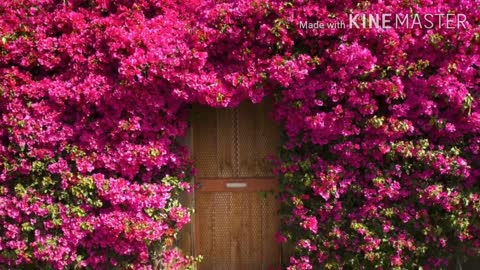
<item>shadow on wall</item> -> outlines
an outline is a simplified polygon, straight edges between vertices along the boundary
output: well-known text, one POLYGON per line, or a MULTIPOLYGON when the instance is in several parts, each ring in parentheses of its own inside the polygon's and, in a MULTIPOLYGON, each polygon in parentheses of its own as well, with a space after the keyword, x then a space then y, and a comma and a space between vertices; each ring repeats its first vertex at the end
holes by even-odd
POLYGON ((471 257, 473 258, 469 258, 467 262, 462 266, 462 270, 476 270, 480 269, 480 257, 471 257))
POLYGON ((447 269, 449 270, 479 270, 480 268, 480 257, 471 257, 464 263, 460 266, 453 264, 447 269))

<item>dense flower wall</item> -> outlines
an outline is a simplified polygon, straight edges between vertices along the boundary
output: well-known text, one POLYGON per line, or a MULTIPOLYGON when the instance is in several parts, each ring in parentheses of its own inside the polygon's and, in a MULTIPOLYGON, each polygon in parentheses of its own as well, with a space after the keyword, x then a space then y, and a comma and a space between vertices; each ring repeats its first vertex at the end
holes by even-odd
MULTIPOLYGON (((0 4, 1 53, 0 88, 0 180, 2 184, 0 202, 0 264, 17 269, 64 269, 68 268, 111 269, 147 269, 151 263, 148 246, 171 247, 176 231, 189 221, 189 213, 172 196, 189 185, 181 181, 191 174, 185 150, 175 142, 176 137, 185 134, 185 102, 174 95, 173 86, 179 84, 176 70, 186 72, 196 67, 194 54, 187 41, 184 19, 167 6, 155 6, 154 2, 32 1, 5 1, 0 4)), ((157 259, 175 263, 175 252, 166 250, 157 259)))
POLYGON ((308 54, 315 61, 316 67, 309 71, 309 76, 285 86, 280 93, 276 116, 284 125, 287 138, 279 170, 286 190, 283 195, 284 237, 296 242, 297 255, 290 259, 291 269, 318 269, 322 265, 327 269, 416 269, 419 265, 426 269, 437 269, 451 263, 462 262, 465 255, 477 254, 480 245, 478 216, 480 208, 479 188, 480 114, 479 106, 480 80, 480 11, 474 1, 379 1, 375 3, 326 2, 326 8, 312 2, 299 4, 295 1, 292 8, 285 8, 280 17, 283 23, 292 27, 281 37, 285 44, 292 40, 292 55, 308 54), (303 30, 295 26, 300 18, 329 18, 333 21, 345 15, 346 8, 353 13, 432 14, 453 12, 467 16, 469 24, 465 29, 365 29, 303 30))
POLYGON ((476 254, 480 246, 479 195, 480 108, 478 103, 480 90, 480 11, 475 1, 219 1, 41 0, 8 0, 0 3, 0 266, 18 269, 150 269, 156 262, 173 268, 189 262, 171 248, 176 232, 189 221, 189 212, 174 199, 178 191, 191 189, 186 182, 192 174, 188 152, 175 141, 186 133, 189 104, 200 103, 216 107, 234 107, 247 98, 257 103, 269 94, 276 98, 275 119, 284 126, 284 141, 277 170, 282 183, 281 206, 282 231, 278 235, 279 242, 290 241, 295 247, 295 254, 290 258, 289 269, 344 269, 437 268, 468 254, 476 254), (301 27, 301 22, 348 22, 350 14, 434 14, 453 13, 466 15, 466 27, 428 29, 419 27, 307 29, 301 27))

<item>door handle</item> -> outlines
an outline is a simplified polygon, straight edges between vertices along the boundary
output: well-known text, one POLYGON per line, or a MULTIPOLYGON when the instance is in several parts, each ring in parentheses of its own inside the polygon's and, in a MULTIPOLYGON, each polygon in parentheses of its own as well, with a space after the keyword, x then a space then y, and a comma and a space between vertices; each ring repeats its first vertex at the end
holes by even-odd
POLYGON ((229 182, 231 183, 226 183, 225 186, 227 188, 245 188, 249 185, 248 184, 247 182, 229 182))

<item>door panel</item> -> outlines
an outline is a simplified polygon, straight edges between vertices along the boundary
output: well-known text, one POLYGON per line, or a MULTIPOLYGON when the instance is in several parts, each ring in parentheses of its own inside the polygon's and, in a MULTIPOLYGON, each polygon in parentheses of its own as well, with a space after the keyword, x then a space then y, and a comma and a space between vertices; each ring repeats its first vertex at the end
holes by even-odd
POLYGON ((193 130, 193 154, 195 166, 198 170, 198 177, 218 177, 218 171, 217 134, 217 121, 215 108, 203 107, 201 108, 195 108, 192 114, 193 130))
POLYGON ((195 107, 193 113, 193 158, 198 171, 196 183, 199 187, 195 196, 195 252, 205 257, 199 268, 203 270, 218 269, 267 269, 272 266, 278 266, 280 262, 280 248, 273 238, 278 228, 277 206, 275 196, 277 189, 277 180, 272 177, 271 165, 268 156, 277 152, 279 137, 278 127, 266 116, 271 107, 270 102, 257 105, 244 103, 235 109, 214 109, 206 107, 195 107))
POLYGON ((269 117, 267 113, 271 110, 271 103, 267 102, 260 104, 242 103, 237 109, 216 109, 208 107, 195 107, 192 114, 193 130, 193 155, 196 167, 198 171, 197 178, 259 177, 272 177, 272 164, 267 156, 276 154, 279 143, 279 128, 269 117))
POLYGON ((256 105, 247 103, 241 105, 238 109, 238 133, 240 134, 238 143, 239 147, 240 177, 252 177, 250 176, 265 177, 272 176, 272 164, 269 160, 268 156, 276 153, 279 142, 279 132, 278 128, 268 116, 268 112, 271 111, 271 103, 256 105))
POLYGON ((276 202, 274 196, 270 194, 265 195, 258 192, 204 192, 199 195, 196 200, 197 217, 200 222, 200 231, 198 244, 200 253, 205 257, 200 265, 201 269, 229 270, 258 269, 266 269, 270 266, 278 265, 280 254, 274 239, 274 235, 278 225, 275 221, 277 217, 275 209, 276 202))
POLYGON ((217 112, 217 131, 216 129, 217 137, 217 146, 218 160, 217 160, 219 168, 217 177, 229 177, 235 174, 234 161, 235 163, 235 146, 233 143, 235 140, 234 127, 233 123, 236 111, 232 110, 225 110, 220 113, 217 112))

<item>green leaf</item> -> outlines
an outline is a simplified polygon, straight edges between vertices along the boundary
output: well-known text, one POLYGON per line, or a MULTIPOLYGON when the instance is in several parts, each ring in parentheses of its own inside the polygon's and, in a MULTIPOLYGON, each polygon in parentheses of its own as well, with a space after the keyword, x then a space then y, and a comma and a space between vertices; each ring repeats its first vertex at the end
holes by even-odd
POLYGON ((472 107, 472 106, 474 102, 474 98, 469 92, 465 97, 464 101, 463 102, 463 110, 466 111, 469 116, 471 115, 472 107))
POLYGON ((22 223, 22 231, 26 232, 31 231, 35 230, 34 229, 34 227, 28 222, 24 222, 26 223, 22 223))
POLYGON ((22 197, 23 197, 27 194, 27 190, 26 189, 23 185, 19 183, 19 184, 16 185, 14 189, 17 196, 22 197))

